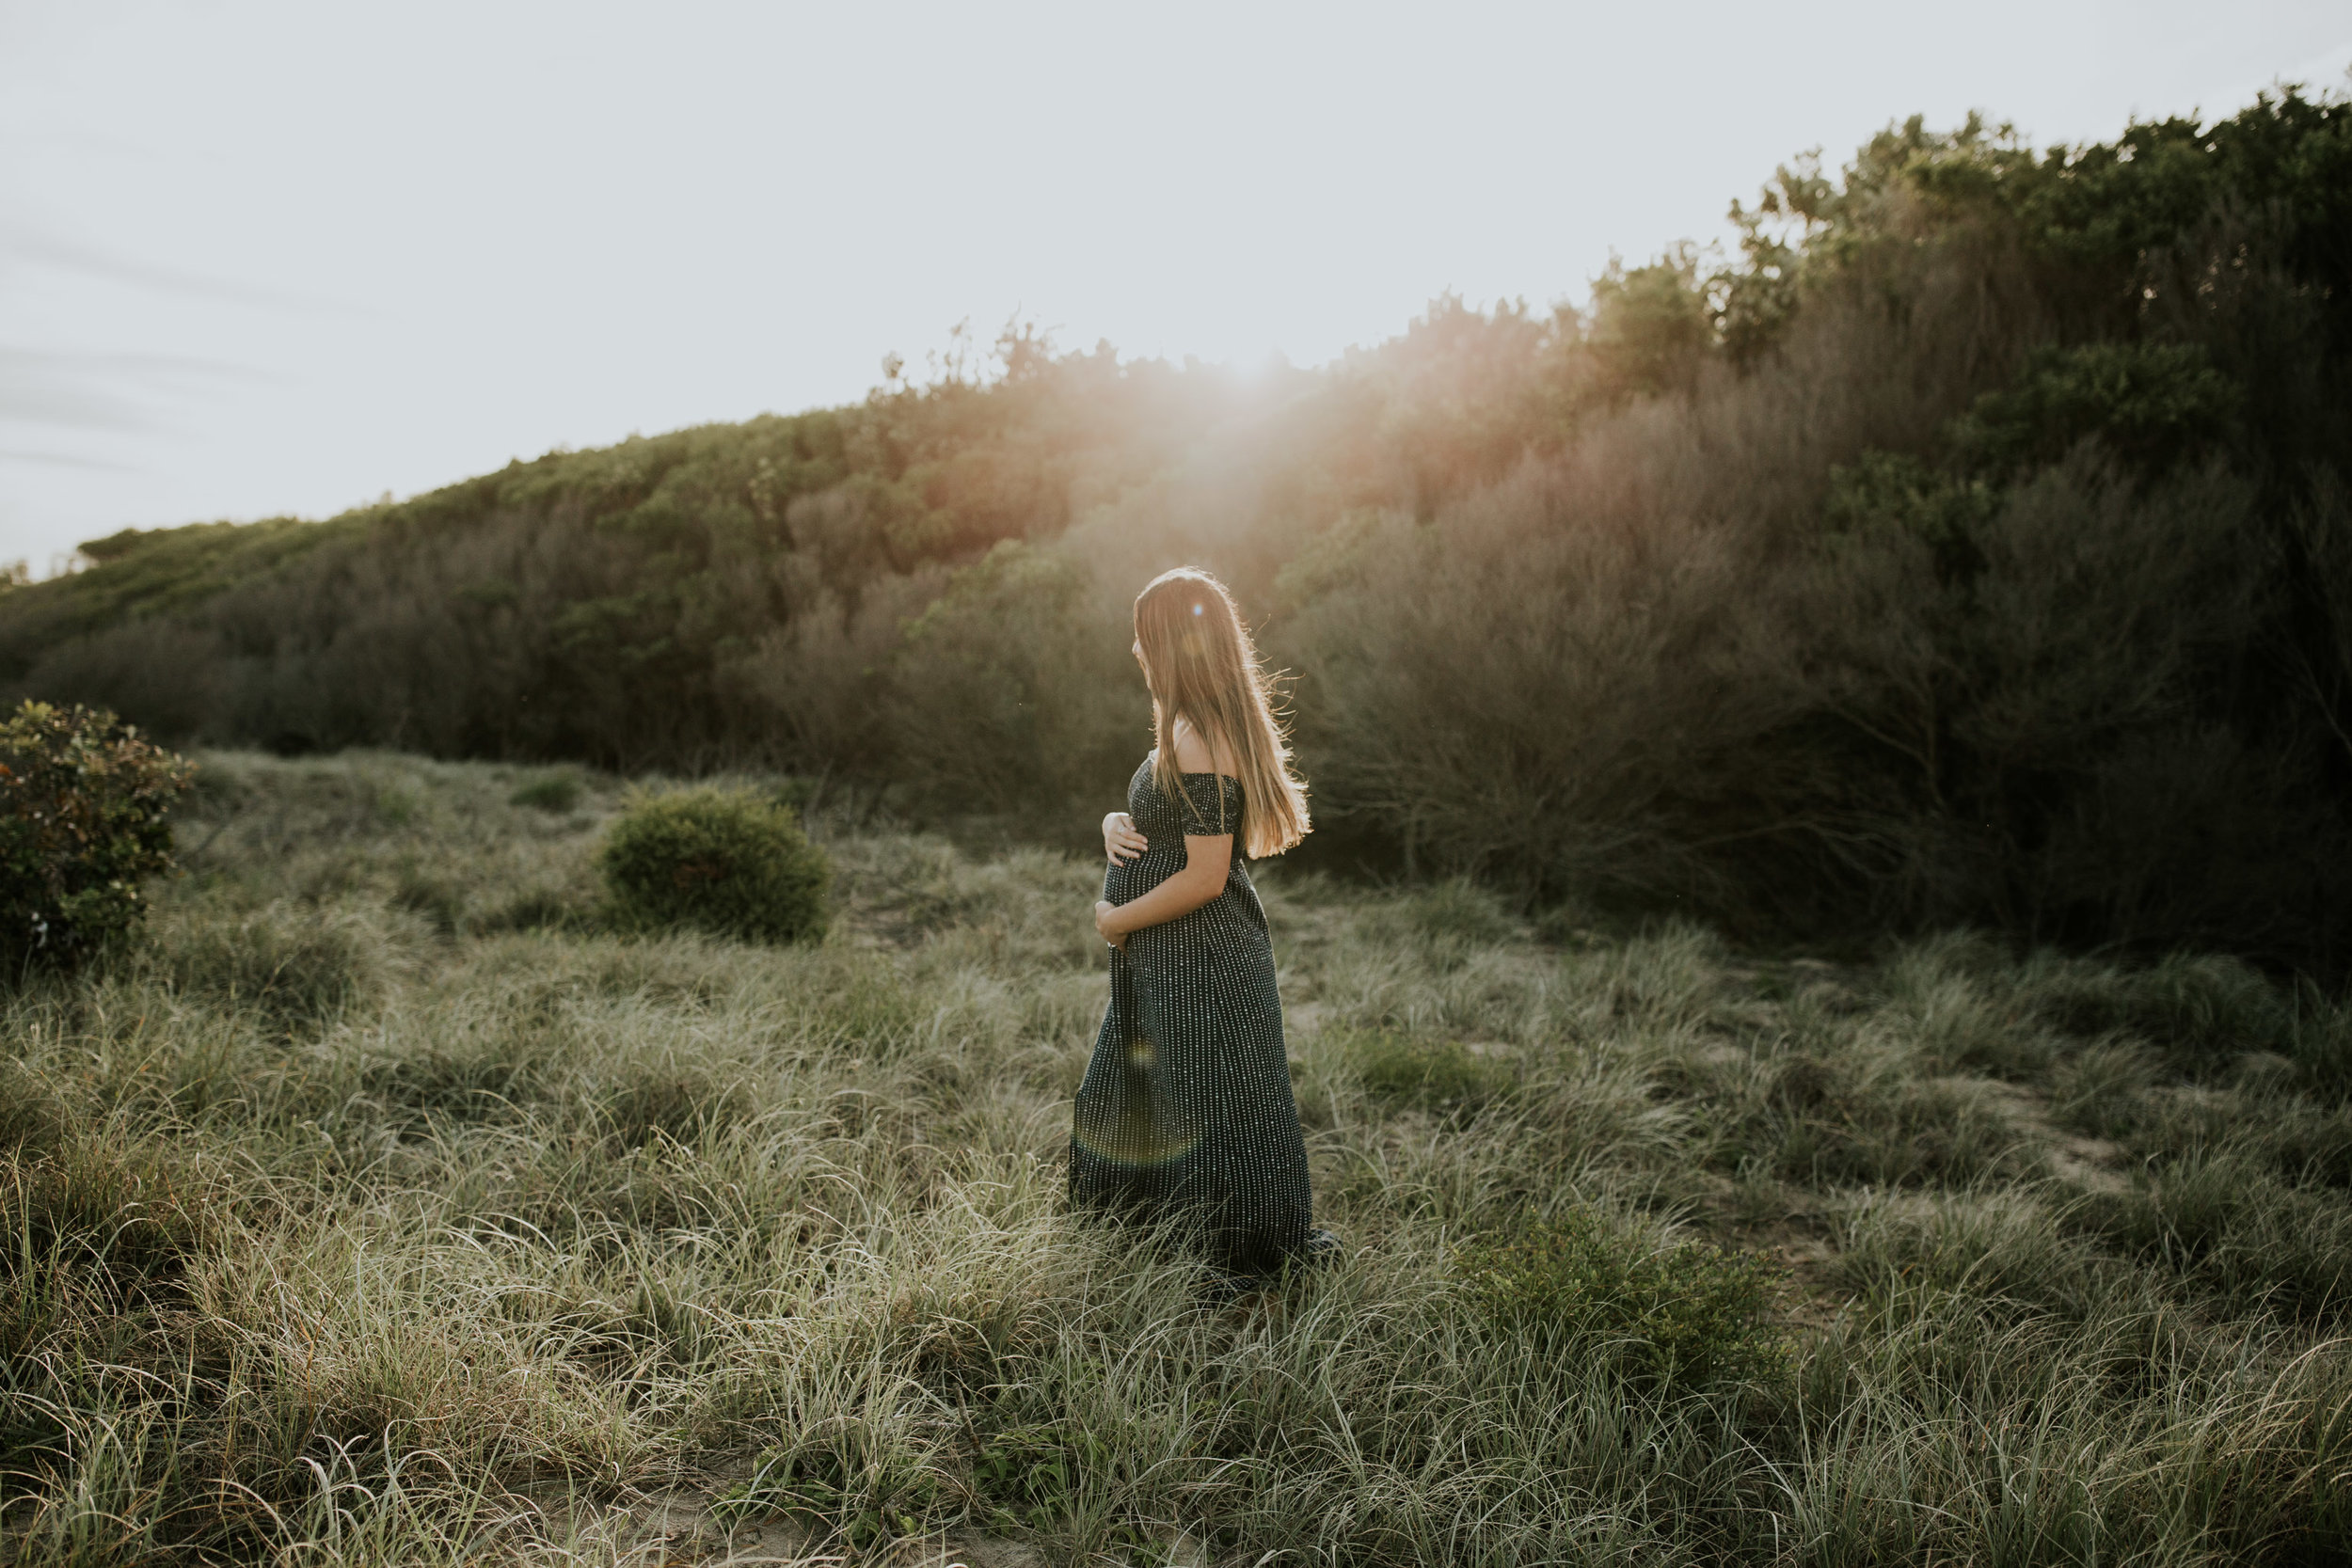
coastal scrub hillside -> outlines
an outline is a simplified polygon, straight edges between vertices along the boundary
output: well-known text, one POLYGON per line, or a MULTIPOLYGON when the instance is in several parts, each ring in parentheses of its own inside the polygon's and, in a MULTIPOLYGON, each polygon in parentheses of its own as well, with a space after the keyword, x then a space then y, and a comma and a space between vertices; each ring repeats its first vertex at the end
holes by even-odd
POLYGON ((559 453, 344 517, 126 533, 91 543, 75 576, 0 590, 0 679, 12 694, 102 703, 168 736, 294 752, 387 745, 436 755, 690 772, 749 765, 807 775, 914 816, 1021 811, 1050 832, 1101 812, 1142 743, 1122 606, 1151 571, 1191 561, 1226 576, 1291 672, 1325 864, 1482 881, 1521 911, 1582 905, 1692 913, 1741 933, 1830 940, 1968 924, 2031 942, 2224 950, 2334 980, 2352 958, 2352 104, 2287 90, 2224 119, 2132 123, 2110 142, 2037 150, 2006 127, 1890 127, 1836 171, 1799 158, 1734 215, 1735 255, 1678 247, 1598 278, 1582 307, 1474 309, 1442 298, 1399 338, 1316 371, 1232 372, 1060 351, 1028 325, 851 405, 559 453))

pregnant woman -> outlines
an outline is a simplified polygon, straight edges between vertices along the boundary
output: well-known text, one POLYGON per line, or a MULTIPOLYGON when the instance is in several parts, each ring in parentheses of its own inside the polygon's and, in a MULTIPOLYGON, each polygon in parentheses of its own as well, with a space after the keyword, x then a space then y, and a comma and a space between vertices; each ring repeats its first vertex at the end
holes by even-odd
POLYGON ((1255 650, 1223 586, 1205 573, 1183 567, 1153 578, 1134 603, 1135 648, 1152 698, 1156 745, 1130 781, 1127 811, 1111 813, 1103 825, 1109 866, 1094 923, 1110 948, 1111 999, 1075 1105, 1069 1180, 1074 1204, 1137 1219, 1177 1219, 1190 1230, 1232 1292, 1249 1290, 1291 1257, 1336 1248, 1327 1233, 1311 1231, 1308 1165, 1285 1054, 1281 1009, 1264 914, 1244 861, 1285 851, 1309 830, 1303 784, 1293 775, 1255 650))

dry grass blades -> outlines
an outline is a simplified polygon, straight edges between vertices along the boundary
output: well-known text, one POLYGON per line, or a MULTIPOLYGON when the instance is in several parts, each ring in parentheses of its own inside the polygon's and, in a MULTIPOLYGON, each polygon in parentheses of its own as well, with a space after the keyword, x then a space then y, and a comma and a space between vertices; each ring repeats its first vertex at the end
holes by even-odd
POLYGON ((558 798, 532 770, 364 754, 308 763, 214 754, 181 840, 192 875, 162 891, 151 943, 85 975, 33 979, 0 1009, 0 1562, 24 1566, 185 1562, 668 1564, 701 1560, 1406 1562, 2316 1561, 2352 1547, 2352 1359, 2343 1340, 2352 1252, 2352 1133, 2342 1008, 2212 958, 2128 972, 1951 937, 1902 947, 1870 969, 1735 954, 1693 926, 1545 942, 1467 884, 1377 894, 1264 867, 1322 1212, 1346 1257, 1235 1311, 1203 1309, 1181 1252, 1065 1213, 1059 1156, 1104 990, 1087 911, 1099 868, 1032 848, 993 858, 813 811, 808 828, 836 867, 829 933, 789 947, 598 929, 594 851, 620 791, 586 773, 558 798))

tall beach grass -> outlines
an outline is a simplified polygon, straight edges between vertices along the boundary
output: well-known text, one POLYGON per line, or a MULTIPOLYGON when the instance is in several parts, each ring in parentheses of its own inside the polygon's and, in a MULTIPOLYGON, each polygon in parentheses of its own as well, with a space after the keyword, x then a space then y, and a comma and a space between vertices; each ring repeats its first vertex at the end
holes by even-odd
POLYGON ((834 919, 823 942, 781 949, 609 928, 592 855, 620 789, 603 777, 365 753, 309 762, 210 754, 148 942, 73 980, 28 980, 0 1006, 0 1563, 885 1561, 2048 1563, 2335 1560, 2352 1548, 2352 1359, 2343 1339, 2352 1264, 2352 1117, 2343 1008, 2209 955, 2131 971, 1951 935, 1892 949, 1867 967, 1735 951, 1697 926, 1537 933, 1470 884, 1379 892, 1263 866, 1320 1209, 1345 1256, 1232 1310, 1204 1308, 1182 1251, 1074 1220, 1061 1195, 1069 1108, 1104 1001, 1091 861, 1025 847, 993 855, 816 812, 809 827, 834 862, 834 919))

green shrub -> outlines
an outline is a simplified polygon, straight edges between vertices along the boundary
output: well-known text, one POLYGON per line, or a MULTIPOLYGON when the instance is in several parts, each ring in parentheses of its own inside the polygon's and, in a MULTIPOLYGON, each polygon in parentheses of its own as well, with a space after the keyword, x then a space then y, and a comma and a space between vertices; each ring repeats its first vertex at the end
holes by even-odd
POLYGON ((819 938, 826 927, 830 864, 780 803, 747 791, 704 788, 634 799, 614 823, 598 855, 617 922, 643 930, 690 925, 725 936, 776 942, 819 938))
POLYGON ((509 797, 510 803, 558 815, 569 813, 580 803, 585 789, 580 775, 569 769, 560 769, 527 781, 516 788, 509 797))
POLYGON ((1590 1210, 1573 1209, 1556 1219, 1527 1222, 1514 1233, 1472 1243, 1456 1256, 1474 1303, 1496 1326, 1528 1336, 1560 1356, 1597 1354, 1621 1361, 1629 1376, 1684 1391, 1703 1391, 1777 1381, 1788 1369, 1788 1348, 1769 1316, 1782 1283, 1779 1272, 1756 1255, 1691 1242, 1661 1247, 1649 1237, 1612 1224, 1590 1210))
POLYGON ((28 959, 66 965, 140 922, 147 907, 140 881, 172 867, 169 805, 189 785, 194 766, 151 743, 105 711, 26 702, 0 725, 0 958, 12 971, 28 959))

